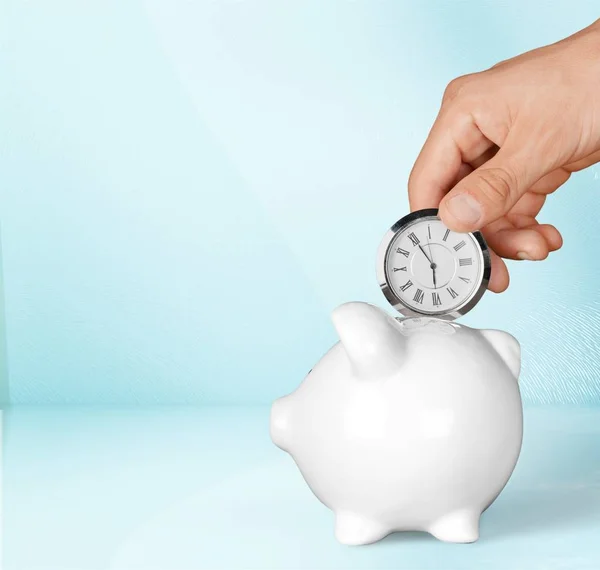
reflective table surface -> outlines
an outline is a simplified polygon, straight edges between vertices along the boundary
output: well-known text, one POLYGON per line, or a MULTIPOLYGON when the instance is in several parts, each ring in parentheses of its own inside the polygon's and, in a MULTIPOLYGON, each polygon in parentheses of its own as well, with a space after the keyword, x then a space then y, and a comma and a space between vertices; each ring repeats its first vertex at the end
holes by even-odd
POLYGON ((364 547, 345 547, 334 541, 332 513, 311 494, 290 457, 270 443, 268 432, 269 408, 174 408, 126 409, 53 407, 4 409, 2 419, 2 570, 165 569, 380 569, 593 570, 600 570, 600 408, 530 408, 525 410, 525 438, 521 459, 507 488, 482 518, 480 541, 470 545, 444 544, 423 533, 393 534, 379 543, 364 547))

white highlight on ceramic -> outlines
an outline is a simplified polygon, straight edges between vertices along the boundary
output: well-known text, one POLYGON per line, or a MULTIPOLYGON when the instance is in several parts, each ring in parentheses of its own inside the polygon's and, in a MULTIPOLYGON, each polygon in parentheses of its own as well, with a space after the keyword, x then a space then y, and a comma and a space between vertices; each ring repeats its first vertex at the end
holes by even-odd
POLYGON ((426 317, 398 321, 373 305, 355 302, 339 306, 331 316, 341 340, 320 360, 295 392, 274 402, 271 412, 271 436, 274 443, 293 457, 314 494, 335 513, 335 536, 343 544, 356 545, 374 543, 394 531, 413 530, 427 531, 442 541, 469 543, 478 539, 480 514, 494 501, 511 476, 520 452, 522 437, 522 405, 517 381, 520 368, 520 346, 514 337, 502 331, 475 329, 426 317))

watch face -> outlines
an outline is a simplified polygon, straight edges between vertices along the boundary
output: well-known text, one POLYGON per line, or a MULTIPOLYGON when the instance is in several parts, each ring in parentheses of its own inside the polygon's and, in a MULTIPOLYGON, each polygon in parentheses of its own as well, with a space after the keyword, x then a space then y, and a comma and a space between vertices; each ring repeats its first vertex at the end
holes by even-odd
POLYGON ((436 208, 412 213, 398 221, 386 235, 381 245, 378 262, 378 278, 386 298, 399 311, 407 316, 426 315, 452 319, 464 314, 474 306, 484 293, 490 277, 490 260, 487 245, 479 232, 463 234, 451 231, 438 219, 436 208))

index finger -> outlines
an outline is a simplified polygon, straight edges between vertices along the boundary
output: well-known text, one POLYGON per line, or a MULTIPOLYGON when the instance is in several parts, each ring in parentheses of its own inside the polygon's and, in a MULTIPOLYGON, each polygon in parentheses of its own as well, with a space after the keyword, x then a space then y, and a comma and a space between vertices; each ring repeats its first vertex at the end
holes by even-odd
POLYGON ((411 172, 408 188, 411 211, 427 208, 437 208, 443 197, 458 181, 472 170, 468 164, 475 160, 492 147, 493 143, 486 138, 476 125, 471 115, 442 110, 434 124, 411 172))

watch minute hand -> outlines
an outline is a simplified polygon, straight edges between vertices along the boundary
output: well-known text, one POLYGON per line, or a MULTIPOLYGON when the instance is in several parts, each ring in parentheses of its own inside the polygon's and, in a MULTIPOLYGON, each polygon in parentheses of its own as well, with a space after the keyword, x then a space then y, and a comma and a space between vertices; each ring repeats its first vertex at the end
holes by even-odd
POLYGON ((429 262, 430 263, 432 263, 432 261, 430 257, 427 254, 421 245, 419 243, 419 247, 429 262))

